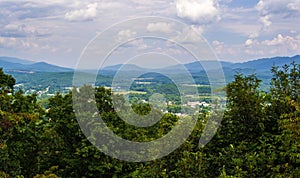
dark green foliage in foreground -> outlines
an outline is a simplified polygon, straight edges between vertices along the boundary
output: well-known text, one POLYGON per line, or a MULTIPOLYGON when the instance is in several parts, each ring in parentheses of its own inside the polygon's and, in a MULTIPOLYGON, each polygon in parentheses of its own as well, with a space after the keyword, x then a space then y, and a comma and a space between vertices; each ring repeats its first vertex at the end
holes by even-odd
MULTIPOLYGON (((131 163, 118 160, 107 156, 92 145, 83 134, 76 120, 72 100, 72 94, 77 95, 79 91, 81 95, 88 97, 89 86, 85 86, 78 91, 74 90, 66 95, 58 94, 47 101, 47 110, 40 107, 37 103, 35 95, 23 95, 22 91, 13 92, 14 79, 0 71, 0 177, 116 177, 300 177, 300 65, 293 63, 280 68, 272 67, 273 78, 271 84, 270 93, 259 91, 260 81, 255 75, 246 76, 236 75, 234 81, 227 86, 228 105, 220 127, 214 138, 203 148, 198 148, 198 143, 204 128, 209 113, 204 113, 198 116, 198 121, 194 130, 184 144, 168 156, 154 161, 139 163, 131 163)), ((128 124, 118 117, 114 109, 128 106, 123 106, 124 100, 119 96, 115 96, 115 106, 113 106, 111 91, 100 87, 96 88, 95 101, 87 100, 85 107, 89 107, 89 103, 96 102, 96 108, 108 126, 118 135, 129 140, 145 142, 160 138, 170 131, 180 118, 171 114, 164 114, 159 122, 148 128, 139 128, 128 124)), ((152 109, 146 104, 134 104, 132 107, 136 114, 146 115, 152 109)), ((82 120, 82 124, 94 124, 93 120, 82 120)), ((152 113, 159 115, 159 110, 152 113)), ((80 113, 86 115, 90 113, 80 113)))
POLYGON ((1 67, 0 69, 0 91, 3 92, 7 92, 12 91, 16 82, 14 78, 10 75, 3 74, 5 73, 3 71, 1 67))

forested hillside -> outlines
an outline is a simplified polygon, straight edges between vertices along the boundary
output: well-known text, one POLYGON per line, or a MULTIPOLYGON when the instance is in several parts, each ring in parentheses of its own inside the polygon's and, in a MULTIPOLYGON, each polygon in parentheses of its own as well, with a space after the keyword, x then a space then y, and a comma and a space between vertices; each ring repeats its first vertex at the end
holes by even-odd
MULTIPOLYGON (((202 148, 198 146, 200 138, 209 115, 219 115, 212 112, 204 112, 198 115, 196 125, 192 133, 183 145, 167 156, 153 161, 131 163, 109 157, 93 146, 83 134, 76 120, 71 96, 82 90, 73 89, 69 94, 57 94, 41 106, 37 101, 36 95, 24 95, 22 91, 15 91, 14 86, 16 82, 14 78, 0 71, 0 177, 34 177, 38 178, 51 177, 224 177, 300 177, 300 65, 295 63, 270 69, 273 74, 269 92, 259 90, 261 80, 254 75, 245 76, 241 74, 235 75, 234 81, 228 84, 226 88, 227 96, 227 107, 221 124, 216 135, 207 145, 202 148)), ((160 121, 151 127, 141 128, 134 127, 121 120, 113 109, 111 91, 102 87, 97 87, 95 96, 98 110, 106 125, 118 135, 132 141, 146 142, 162 137, 172 129, 180 117, 166 112, 160 121)), ((136 113, 143 115, 149 112, 149 104, 139 104, 132 106, 136 113)), ((86 124, 93 123, 93 120, 88 120, 86 124)))
MULTIPOLYGON (((111 87, 115 75, 120 72, 129 73, 137 73, 142 72, 145 77, 153 78, 153 80, 166 83, 169 83, 166 77, 162 77, 159 75, 153 75, 153 73, 164 74, 180 79, 184 83, 187 79, 183 77, 185 72, 184 68, 189 72, 190 72, 196 84, 204 85, 208 85, 209 81, 207 77, 207 71, 214 70, 216 62, 221 64, 226 82, 229 83, 233 81, 235 73, 240 73, 245 75, 249 75, 255 73, 257 77, 261 80, 260 88, 266 91, 269 89, 272 76, 269 69, 273 66, 282 66, 286 64, 289 64, 294 61, 299 64, 300 62, 300 54, 292 57, 278 57, 258 59, 240 63, 234 63, 222 61, 199 61, 190 63, 171 66, 163 68, 153 69, 144 68, 133 64, 120 64, 112 66, 108 66, 100 69, 82 70, 78 70, 88 77, 92 76, 96 73, 98 73, 95 83, 96 86, 102 86, 111 87), (206 66, 204 69, 203 65, 206 66)), ((72 81, 75 69, 66 68, 43 62, 36 62, 10 57, 0 57, 0 66, 4 72, 13 76, 16 80, 16 90, 21 89, 27 94, 38 93, 38 99, 48 98, 57 92, 63 93, 64 94, 69 92, 69 90, 72 86, 72 81)), ((148 86, 144 86, 144 90, 149 90, 148 86)))

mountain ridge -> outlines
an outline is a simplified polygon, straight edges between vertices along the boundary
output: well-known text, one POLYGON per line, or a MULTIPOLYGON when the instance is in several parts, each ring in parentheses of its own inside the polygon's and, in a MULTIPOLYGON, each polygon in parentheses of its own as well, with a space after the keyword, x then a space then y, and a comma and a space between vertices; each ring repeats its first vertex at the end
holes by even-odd
POLYGON ((44 62, 35 62, 28 60, 21 59, 13 57, 7 57, 4 56, 0 57, 0 68, 3 68, 4 71, 11 71, 30 72, 69 72, 73 71, 73 69, 59 66, 51 64, 44 62))
MULTIPOLYGON (((231 70, 234 71, 247 71, 262 72, 269 71, 272 66, 282 66, 285 64, 289 64, 293 61, 300 64, 300 55, 296 55, 291 57, 280 57, 280 56, 269 58, 262 58, 244 62, 237 63, 222 61, 217 61, 221 66, 223 70, 227 71, 231 70)), ((6 70, 16 70, 38 72, 71 72, 75 70, 75 69, 63 67, 51 64, 44 62, 35 62, 28 60, 21 59, 14 57, 10 57, 2 56, 0 59, 0 67, 6 70)), ((182 65, 191 73, 196 73, 204 70, 202 65, 206 66, 206 70, 214 69, 216 61, 201 61, 199 62, 198 61, 194 62, 185 64, 181 64, 170 66, 160 69, 152 69, 151 71, 155 70, 158 72, 162 71, 175 72, 179 72, 180 69, 182 69, 182 65)), ((140 66, 132 64, 119 64, 115 65, 109 66, 100 69, 100 73, 109 74, 113 74, 117 71, 121 69, 124 71, 149 71, 150 69, 144 68, 140 66)))
POLYGON ((262 73, 269 72, 272 66, 282 66, 286 64, 290 64, 293 60, 300 65, 300 55, 296 55, 291 57, 281 57, 263 58, 244 62, 238 63, 229 62, 225 61, 202 61, 198 62, 198 61, 190 63, 185 64, 181 64, 170 66, 160 69, 149 69, 138 66, 133 67, 131 63, 131 67, 122 67, 122 64, 111 66, 106 67, 102 69, 103 73, 108 73, 112 74, 119 70, 121 67, 124 72, 129 71, 125 69, 133 69, 136 71, 155 71, 159 72, 163 71, 173 73, 180 72, 185 66, 185 69, 192 73, 204 72, 208 70, 220 70, 220 66, 224 72, 230 72, 231 74, 238 73, 250 74, 253 73, 262 73), (204 67, 202 67, 205 66, 205 70, 204 67))

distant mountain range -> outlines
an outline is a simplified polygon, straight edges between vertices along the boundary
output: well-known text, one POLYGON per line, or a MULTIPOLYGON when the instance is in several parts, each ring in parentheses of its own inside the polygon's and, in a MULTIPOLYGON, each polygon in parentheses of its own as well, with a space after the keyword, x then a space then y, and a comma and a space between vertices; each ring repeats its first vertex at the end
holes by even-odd
MULTIPOLYGON (((258 73, 256 74, 264 73, 268 72, 269 73, 272 66, 282 66, 286 64, 289 64, 294 61, 299 64, 300 64, 300 55, 295 55, 297 56, 289 57, 284 57, 264 58, 250 61, 241 63, 233 63, 224 61, 220 61, 219 64, 221 65, 224 72, 231 72, 229 73, 235 72, 233 73, 239 72, 248 74, 251 73, 258 73)), ((184 66, 189 72, 194 73, 198 73, 204 70, 204 65, 206 70, 213 70, 215 67, 216 61, 199 61, 201 62, 196 62, 184 64, 184 66)), ((101 70, 102 74, 108 73, 112 73, 120 70, 120 69, 124 71, 145 71, 149 70, 149 69, 138 66, 131 64, 121 65, 123 64, 117 64, 119 65, 109 66, 102 69, 101 70)), ((171 66, 161 69, 157 69, 157 71, 163 70, 166 71, 174 73, 179 72, 184 67, 181 65, 173 65, 175 66, 171 66)))
MULTIPOLYGON (((225 74, 232 74, 238 72, 248 74, 253 73, 260 74, 269 73, 272 66, 282 66, 286 64, 290 64, 293 60, 294 61, 299 64, 300 62, 300 54, 292 57, 281 57, 267 58, 259 59, 241 63, 235 63, 220 61, 220 65, 221 65, 225 74)), ((46 63, 47 62, 35 62, 28 60, 20 59, 12 57, 0 57, 0 67, 6 71, 23 72, 72 72, 74 69, 62 67, 46 63)), ((119 64, 112 66, 105 67, 99 71, 102 74, 112 75, 121 69, 123 71, 148 71, 149 69, 134 65, 135 64, 127 64, 125 65, 119 64)), ((213 69, 215 62, 213 61, 201 61, 201 63, 197 62, 189 63, 183 65, 187 70, 192 73, 196 73, 203 72, 204 68, 202 66, 206 66, 206 69, 213 69)), ((174 73, 178 72, 182 69, 182 65, 174 65, 161 69, 157 69, 157 71, 163 70, 169 72, 174 73)))
MULTIPOLYGON (((25 91, 34 88, 38 90, 41 88, 45 88, 50 86, 53 93, 60 91, 64 91, 64 88, 72 86, 73 76, 74 69, 62 67, 42 62, 38 62, 10 57, 0 57, 0 68, 3 68, 5 72, 13 75, 16 79, 18 84, 22 85, 25 91)), ((100 71, 95 85, 110 86, 116 73, 121 70, 120 76, 125 76, 130 77, 130 75, 137 77, 142 74, 141 78, 154 78, 158 81, 165 82, 163 78, 157 74, 161 72, 171 74, 172 76, 185 82, 186 78, 182 77, 183 67, 190 72, 196 83, 205 85, 209 84, 209 80, 207 79, 206 72, 202 66, 205 66, 205 70, 213 70, 216 63, 213 61, 201 61, 201 63, 197 62, 180 65, 171 66, 161 69, 147 69, 137 65, 129 64, 124 65, 120 64, 112 66, 104 67, 100 71)), ((282 66, 286 64, 289 64, 293 61, 300 65, 300 55, 291 57, 282 57, 266 58, 240 63, 235 63, 220 61, 221 66, 227 83, 231 82, 234 78, 235 74, 240 73, 247 75, 255 73, 258 78, 262 80, 261 87, 262 89, 267 90, 272 76, 271 70, 272 66, 282 66)), ((99 70, 84 70, 84 75, 93 75, 99 70)), ((86 84, 84 79, 82 84, 86 84)))
POLYGON ((295 55, 297 56, 289 57, 281 57, 265 58, 254 60, 242 63, 236 63, 231 66, 231 68, 250 69, 254 69, 257 71, 270 71, 271 67, 274 66, 282 66, 286 64, 289 64, 294 61, 298 64, 300 64, 300 55, 295 55))
POLYGON ((47 62, 35 62, 27 60, 10 57, 0 57, 0 68, 3 68, 5 72, 6 71, 10 72, 11 71, 24 73, 22 72, 71 72, 74 70, 73 69, 62 67, 46 63, 47 62))

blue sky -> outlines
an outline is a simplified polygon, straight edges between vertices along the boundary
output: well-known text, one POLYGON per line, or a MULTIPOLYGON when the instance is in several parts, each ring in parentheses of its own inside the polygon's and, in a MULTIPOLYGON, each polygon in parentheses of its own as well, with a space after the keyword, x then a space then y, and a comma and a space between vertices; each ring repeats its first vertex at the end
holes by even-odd
MULTIPOLYGON (((75 67, 83 50, 93 38, 114 24, 129 19, 145 16, 159 16, 179 20, 204 37, 217 55, 219 59, 227 61, 240 62, 258 58, 278 56, 292 56, 300 53, 300 0, 179 0, 117 0, 113 1, 107 0, 88 0, 84 1, 76 0, 26 0, 22 1, 16 0, 0 0, 0 56, 10 56, 37 61, 44 61, 62 66, 75 67)), ((143 54, 147 48, 163 50, 167 49, 164 43, 142 40, 136 40, 133 44, 124 46, 138 55, 143 54)), ((149 30, 167 33, 174 31, 172 24, 158 22, 154 24, 148 24, 149 30)), ((119 40, 125 37, 135 37, 137 32, 126 29, 120 29, 119 36, 109 40, 119 40)), ((192 37, 188 43, 193 44, 195 36, 186 30, 186 36, 192 37)), ((119 58, 127 56, 115 54, 116 58, 114 63, 120 63, 119 58)), ((174 47, 173 52, 180 53, 174 47)), ((93 67, 92 64, 86 67, 93 67)))

